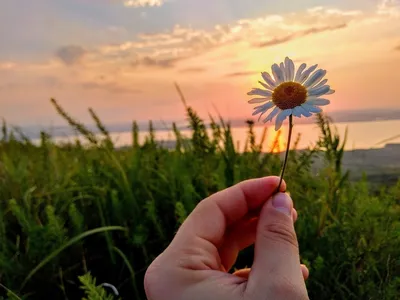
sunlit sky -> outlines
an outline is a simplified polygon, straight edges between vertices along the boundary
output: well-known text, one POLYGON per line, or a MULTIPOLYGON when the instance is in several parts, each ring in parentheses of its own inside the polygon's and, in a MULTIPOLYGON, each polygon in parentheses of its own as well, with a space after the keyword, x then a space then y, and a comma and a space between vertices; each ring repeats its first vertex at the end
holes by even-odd
POLYGON ((189 103, 203 116, 217 108, 222 115, 229 118, 246 118, 252 115, 252 107, 248 103, 247 91, 257 86, 261 71, 269 71, 271 64, 282 61, 287 55, 298 63, 316 64, 327 70, 329 82, 336 92, 327 111, 385 108, 400 108, 400 0, 287 0, 283 1, 261 0, 34 0, 0 0, 0 116, 17 125, 62 124, 49 100, 53 96, 70 113, 84 122, 89 121, 88 107, 92 107, 106 123, 115 123, 135 120, 180 120, 184 118, 184 111, 173 83, 179 84, 189 103))

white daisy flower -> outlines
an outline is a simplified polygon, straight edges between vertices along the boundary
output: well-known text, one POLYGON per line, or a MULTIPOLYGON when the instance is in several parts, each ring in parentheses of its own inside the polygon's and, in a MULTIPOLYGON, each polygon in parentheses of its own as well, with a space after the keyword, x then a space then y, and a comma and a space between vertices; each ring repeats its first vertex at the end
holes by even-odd
POLYGON ((327 95, 333 94, 334 92, 327 83, 328 79, 323 79, 327 72, 321 69, 317 69, 318 65, 311 66, 307 69, 306 63, 301 64, 296 72, 294 63, 290 58, 286 57, 285 61, 279 67, 277 63, 272 66, 272 76, 265 71, 261 74, 265 82, 258 81, 264 89, 258 88, 254 88, 247 95, 260 96, 247 101, 251 104, 262 104, 254 108, 253 116, 259 114, 259 120, 267 111, 272 110, 263 121, 265 123, 273 120, 276 116, 275 130, 279 130, 284 120, 291 115, 301 118, 301 116, 309 117, 316 113, 322 112, 321 106, 329 105, 330 100, 321 97, 327 95))

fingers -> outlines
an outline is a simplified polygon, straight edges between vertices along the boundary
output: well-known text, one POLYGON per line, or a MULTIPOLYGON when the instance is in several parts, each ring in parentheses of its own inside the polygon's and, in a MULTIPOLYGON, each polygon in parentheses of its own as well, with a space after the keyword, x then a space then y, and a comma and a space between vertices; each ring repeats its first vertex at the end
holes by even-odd
MULTIPOLYGON (((241 269, 234 272, 233 275, 243 278, 247 280, 248 279, 251 272, 251 268, 244 268, 246 269, 241 269)), ((301 264, 300 267, 301 267, 301 271, 303 276, 303 279, 306 280, 309 278, 309 271, 307 267, 303 264, 301 264)))
POLYGON ((298 218, 298 214, 296 209, 294 207, 292 210, 292 216, 293 222, 296 222, 298 218))
POLYGON ((302 264, 301 265, 301 269, 304 280, 307 280, 309 277, 309 270, 306 265, 302 264))
POLYGON ((253 218, 249 220, 244 220, 239 222, 232 227, 227 233, 225 237, 223 245, 219 248, 219 254, 221 259, 221 263, 228 272, 231 269, 234 263, 236 262, 239 252, 255 243, 256 231, 258 222, 258 218, 253 218))
MULTIPOLYGON (((232 267, 236 261, 240 251, 254 244, 256 237, 257 226, 259 218, 259 213, 254 217, 246 218, 238 222, 230 227, 227 231, 222 245, 219 250, 221 262, 225 269, 229 271, 232 267)), ((292 214, 293 222, 296 222, 298 215, 297 211, 293 207, 292 214)))
POLYGON ((251 268, 244 268, 246 269, 241 269, 234 272, 233 275, 246 279, 248 279, 249 275, 251 271, 251 268))
POLYGON ((255 250, 254 261, 248 282, 247 289, 251 294, 264 295, 277 286, 277 284, 279 289, 282 285, 290 286, 288 288, 306 293, 302 270, 299 266, 300 262, 298 244, 293 222, 293 204, 291 199, 288 194, 282 193, 278 193, 269 201, 262 208, 258 224, 255 245, 255 250))
MULTIPOLYGON (((202 201, 191 213, 178 231, 172 243, 177 247, 182 246, 199 239, 207 241, 217 247, 221 246, 227 227, 228 226, 240 220, 250 212, 259 208, 273 195, 279 184, 279 177, 265 177, 262 178, 245 181, 215 194, 202 201)), ((282 191, 286 190, 286 185, 284 181, 281 186, 282 191)))

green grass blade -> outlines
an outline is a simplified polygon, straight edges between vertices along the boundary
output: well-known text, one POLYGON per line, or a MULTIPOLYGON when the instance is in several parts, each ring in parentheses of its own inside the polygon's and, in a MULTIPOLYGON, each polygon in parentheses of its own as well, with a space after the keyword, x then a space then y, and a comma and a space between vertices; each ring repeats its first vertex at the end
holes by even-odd
POLYGON ((133 268, 125 254, 118 248, 116 247, 112 248, 120 255, 127 267, 131 275, 132 283, 136 298, 134 299, 140 299, 140 294, 136 284, 135 277, 135 273, 133 268))
POLYGON ((15 299, 16 300, 22 300, 22 298, 21 298, 16 294, 5 286, 0 283, 0 287, 1 287, 8 292, 8 294, 12 295, 15 299))
POLYGON ((73 238, 56 250, 49 255, 38 264, 27 276, 22 284, 20 289, 22 290, 23 288, 26 284, 34 275, 37 272, 44 266, 48 263, 60 253, 67 248, 81 240, 91 235, 92 235, 103 232, 109 231, 113 231, 118 230, 123 231, 127 230, 123 227, 117 226, 110 226, 106 227, 102 227, 87 231, 73 238))

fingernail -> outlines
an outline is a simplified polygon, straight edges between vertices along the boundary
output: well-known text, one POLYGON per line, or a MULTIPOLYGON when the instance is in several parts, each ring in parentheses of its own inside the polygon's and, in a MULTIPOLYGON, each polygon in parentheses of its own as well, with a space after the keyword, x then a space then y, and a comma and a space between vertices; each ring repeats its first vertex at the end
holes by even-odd
POLYGON ((292 201, 288 194, 284 193, 279 193, 273 197, 272 202, 272 206, 277 210, 289 216, 293 215, 292 214, 292 201))

